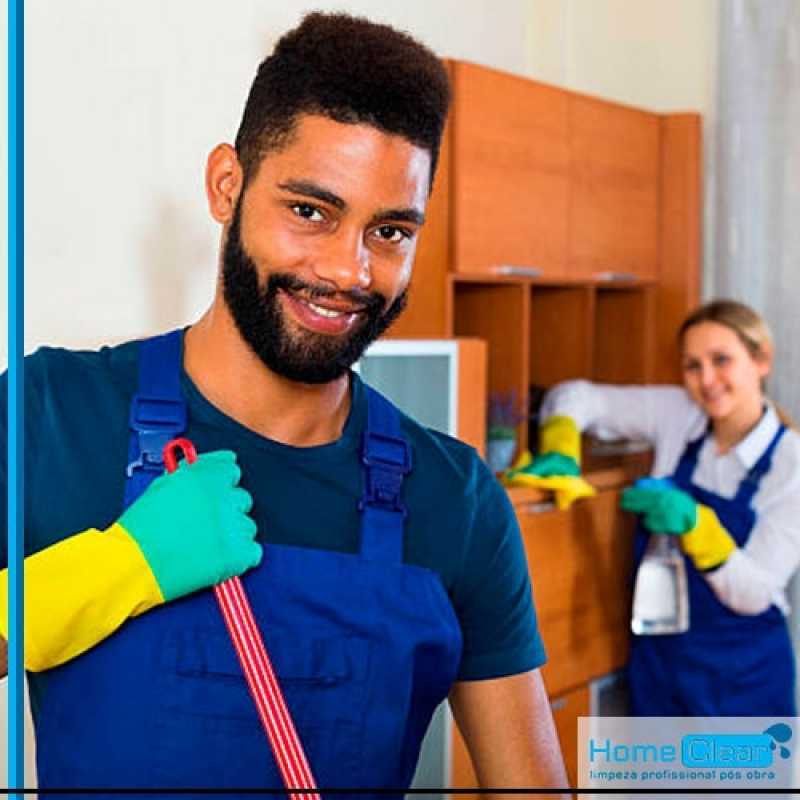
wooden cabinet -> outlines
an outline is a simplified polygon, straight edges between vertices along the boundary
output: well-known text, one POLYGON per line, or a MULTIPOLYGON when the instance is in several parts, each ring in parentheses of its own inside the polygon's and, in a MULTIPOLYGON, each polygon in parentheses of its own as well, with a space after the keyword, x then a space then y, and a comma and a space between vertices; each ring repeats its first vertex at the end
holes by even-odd
MULTIPOLYGON (((577 718, 590 715, 590 682, 622 668, 628 655, 634 519, 619 508, 620 489, 648 471, 648 460, 640 454, 617 461, 617 466, 587 474, 598 492, 595 497, 580 501, 564 512, 556 510, 548 494, 533 489, 511 488, 508 492, 519 521, 536 603, 539 627, 549 660, 542 670, 571 784, 575 786, 577 771, 577 718)), ((452 769, 454 787, 472 787, 477 785, 469 756, 458 732, 454 729, 452 769)))
POLYGON ((546 387, 569 376, 619 382, 671 382, 679 378, 674 331, 699 298, 701 146, 700 118, 695 114, 656 114, 593 98, 466 62, 448 61, 453 88, 453 109, 443 140, 439 169, 417 253, 408 309, 388 335, 394 337, 477 335, 489 341, 490 390, 515 390, 524 396, 531 385, 546 387))
POLYGON ((569 135, 571 159, 569 247, 569 274, 576 277, 624 279, 656 278, 658 274, 659 246, 660 119, 658 115, 589 97, 574 94, 570 96, 570 126, 569 135))
POLYGON ((588 685, 584 685, 555 697, 551 701, 551 708, 564 760, 570 787, 577 787, 578 763, 578 718, 589 716, 591 712, 590 689, 588 685))
POLYGON ((567 513, 554 510, 551 503, 523 500, 515 503, 530 571, 540 630, 549 656, 543 674, 550 696, 557 696, 621 667, 627 658, 630 606, 633 517, 619 510, 619 490, 608 490, 587 501, 576 503, 567 513))
MULTIPOLYGON (((533 396, 565 379, 580 378, 616 383, 675 382, 679 377, 675 337, 679 324, 699 298, 701 191, 701 128, 698 114, 657 114, 582 95, 472 64, 449 60, 454 106, 443 139, 439 170, 418 248, 408 310, 389 334, 392 338, 470 336, 487 342, 489 391, 533 396)), ((509 490, 519 517, 549 662, 543 671, 572 778, 577 717, 588 710, 588 682, 622 666, 627 655, 633 522, 618 510, 620 486, 643 473, 645 462, 592 475, 603 491, 562 514, 547 506, 548 496, 528 490, 509 490)), ((458 734, 453 741, 453 786, 477 785, 458 734)), ((517 428, 519 448, 529 447, 527 423, 517 428)), ((485 398, 473 396, 482 409, 485 398)))
POLYGON ((539 275, 561 277, 566 273, 569 199, 569 148, 568 125, 569 96, 559 89, 516 76, 467 63, 454 62, 452 72, 454 99, 451 140, 452 179, 452 268, 456 272, 496 275, 505 268, 539 271, 539 275))

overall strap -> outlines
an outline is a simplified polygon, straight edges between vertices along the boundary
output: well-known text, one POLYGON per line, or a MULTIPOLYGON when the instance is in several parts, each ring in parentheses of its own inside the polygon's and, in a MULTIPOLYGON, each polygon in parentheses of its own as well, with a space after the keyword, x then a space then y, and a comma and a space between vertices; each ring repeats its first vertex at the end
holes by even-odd
POLYGON ((399 412, 389 401, 376 391, 365 385, 367 397, 367 424, 363 436, 361 448, 361 459, 364 476, 364 491, 358 506, 361 516, 361 555, 370 560, 397 564, 402 563, 404 524, 407 512, 402 502, 401 494, 403 477, 411 471, 411 450, 401 431, 399 412))
POLYGON ((131 402, 129 421, 130 433, 124 502, 126 508, 139 497, 147 487, 164 469, 162 450, 171 439, 185 431, 187 420, 186 404, 181 391, 180 381, 182 352, 182 332, 178 330, 139 342, 139 376, 138 389, 131 402))
POLYGON ((778 430, 762 455, 749 471, 740 484, 734 501, 749 507, 763 477, 770 470, 774 452, 779 442, 787 429, 782 423, 778 430))
POLYGON ((673 478, 674 482, 679 486, 684 488, 690 485, 697 463, 700 449, 708 433, 708 429, 704 433, 695 439, 688 442, 676 468, 673 478))

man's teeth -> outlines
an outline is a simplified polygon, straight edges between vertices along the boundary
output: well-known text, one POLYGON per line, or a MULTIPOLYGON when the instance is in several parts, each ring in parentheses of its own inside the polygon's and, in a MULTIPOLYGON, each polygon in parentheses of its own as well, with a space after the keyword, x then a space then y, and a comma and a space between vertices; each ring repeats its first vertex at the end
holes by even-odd
POLYGON ((329 318, 337 318, 343 315, 344 312, 324 308, 309 301, 307 303, 313 311, 321 316, 329 318))

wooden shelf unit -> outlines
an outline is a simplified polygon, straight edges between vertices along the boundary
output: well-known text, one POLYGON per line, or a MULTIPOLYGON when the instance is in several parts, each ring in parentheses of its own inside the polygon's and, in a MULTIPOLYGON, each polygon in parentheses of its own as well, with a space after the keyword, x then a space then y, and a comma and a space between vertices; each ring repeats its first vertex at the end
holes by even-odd
MULTIPOLYGON (((488 351, 488 392, 516 390, 517 397, 574 377, 614 383, 667 383, 679 380, 675 333, 681 321, 699 301, 701 194, 701 119, 696 113, 658 114, 561 89, 478 65, 452 60, 446 62, 453 88, 453 109, 443 137, 440 165, 417 250, 409 307, 388 335, 398 338, 467 336, 486 340, 488 351)), ((534 587, 541 628, 550 660, 543 670, 571 780, 576 778, 577 717, 589 713, 589 682, 625 664, 628 638, 632 519, 617 506, 620 488, 648 470, 646 453, 599 466, 589 477, 600 493, 563 513, 550 509, 551 497, 535 490, 508 490, 520 522, 534 587)), ((468 755, 456 730, 453 739, 453 786, 477 785, 468 755)), ((529 447, 527 423, 517 429, 520 448, 529 447)), ((484 408, 485 398, 473 393, 474 402, 484 408)), ((588 452, 583 466, 593 469, 588 452)))
MULTIPOLYGON (((526 398, 531 387, 549 388, 561 381, 582 377, 604 382, 641 383, 651 380, 653 374, 651 337, 655 288, 652 281, 621 283, 589 281, 573 282, 542 281, 520 278, 451 275, 450 280, 453 302, 453 335, 483 338, 488 344, 489 370, 488 386, 491 392, 514 390, 519 398, 526 398)), ((529 446, 527 424, 519 425, 518 436, 521 448, 529 446)))

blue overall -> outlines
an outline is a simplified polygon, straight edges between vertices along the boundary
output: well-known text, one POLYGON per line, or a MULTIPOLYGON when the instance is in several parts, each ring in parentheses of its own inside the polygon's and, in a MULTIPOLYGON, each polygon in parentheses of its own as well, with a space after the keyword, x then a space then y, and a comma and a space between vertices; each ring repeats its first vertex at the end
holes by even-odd
MULTIPOLYGON (((361 452, 364 480, 360 553, 350 554, 266 543, 261 565, 242 579, 319 787, 406 788, 413 777, 421 742, 435 707, 446 697, 458 671, 462 644, 460 626, 442 584, 434 571, 402 563, 405 510, 400 499, 403 476, 410 471, 410 454, 396 409, 376 392, 368 389, 368 419, 361 452)), ((131 620, 97 647, 51 672, 44 713, 36 731, 40 787, 282 788, 282 783, 213 593, 209 589, 169 603, 131 620)), ((180 391, 181 344, 178 332, 141 343, 139 390, 131 405, 131 442, 125 503, 131 503, 163 468, 160 453, 164 443, 186 429, 186 407, 180 391)), ((205 449, 199 426, 194 439, 199 452, 205 449)))
MULTIPOLYGON (((633 636, 629 666, 632 714, 639 716, 794 716, 794 658, 787 626, 782 612, 774 605, 761 614, 752 616, 738 614, 721 603, 706 580, 685 555, 690 604, 690 628, 686 633, 673 635, 633 636)), ((769 471, 775 449, 786 429, 782 425, 765 451, 740 484, 735 496, 729 500, 693 484, 692 478, 705 435, 689 443, 684 451, 672 480, 698 502, 712 508, 739 548, 745 545, 756 521, 752 500, 764 475, 769 471)), ((648 533, 639 527, 636 544, 636 565, 642 559, 648 533)))

